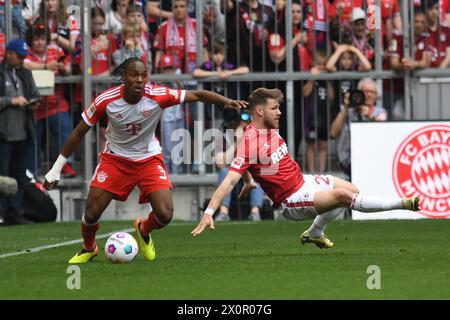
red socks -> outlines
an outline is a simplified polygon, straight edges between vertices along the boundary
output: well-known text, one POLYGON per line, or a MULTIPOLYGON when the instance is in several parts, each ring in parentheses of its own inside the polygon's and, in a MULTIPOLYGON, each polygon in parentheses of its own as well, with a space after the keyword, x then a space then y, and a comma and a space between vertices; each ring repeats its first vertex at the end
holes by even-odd
POLYGON ((166 226, 167 225, 162 224, 157 220, 156 215, 152 212, 150 212, 147 219, 143 221, 140 225, 140 230, 142 234, 142 235, 146 236, 154 230, 156 229, 160 229, 166 226))
POLYGON ((84 215, 82 220, 81 227, 81 231, 83 239, 83 248, 87 251, 93 251, 95 248, 96 244, 95 237, 96 233, 100 226, 98 222, 94 224, 88 224, 84 219, 84 215))

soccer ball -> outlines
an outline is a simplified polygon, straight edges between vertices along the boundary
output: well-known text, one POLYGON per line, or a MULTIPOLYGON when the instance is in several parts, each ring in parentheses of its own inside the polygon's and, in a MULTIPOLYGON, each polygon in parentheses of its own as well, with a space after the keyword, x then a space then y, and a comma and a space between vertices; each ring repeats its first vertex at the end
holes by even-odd
POLYGON ((105 247, 105 253, 107 257, 111 262, 116 263, 126 263, 133 262, 138 252, 138 246, 136 241, 133 236, 127 233, 123 232, 119 232, 110 236, 106 242, 105 247))

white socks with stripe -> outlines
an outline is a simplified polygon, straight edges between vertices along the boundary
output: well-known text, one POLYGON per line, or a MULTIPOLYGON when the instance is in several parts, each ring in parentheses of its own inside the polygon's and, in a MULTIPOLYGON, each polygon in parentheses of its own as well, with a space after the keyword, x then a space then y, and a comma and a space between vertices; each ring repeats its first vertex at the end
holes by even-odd
POLYGON ((370 212, 385 211, 399 209, 403 209, 403 199, 388 199, 375 196, 369 196, 358 194, 354 194, 350 208, 357 211, 364 212, 370 212))
MULTIPOLYGON (((376 196, 370 196, 358 194, 354 194, 350 208, 357 211, 366 212, 372 212, 385 211, 399 209, 403 209, 403 199, 388 199, 376 196)), ((331 211, 322 214, 317 216, 308 231, 312 237, 318 237, 322 235, 325 229, 327 224, 338 216, 342 212, 343 208, 338 208, 331 211)))

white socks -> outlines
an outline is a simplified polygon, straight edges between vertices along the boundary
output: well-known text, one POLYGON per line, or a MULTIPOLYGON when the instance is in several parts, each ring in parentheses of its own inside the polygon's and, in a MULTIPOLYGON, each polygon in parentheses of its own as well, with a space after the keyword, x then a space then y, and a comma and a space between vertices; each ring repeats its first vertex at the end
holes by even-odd
POLYGON ((388 199, 375 196, 368 196, 359 194, 355 194, 351 203, 350 208, 361 212, 370 212, 385 211, 399 209, 403 209, 403 199, 388 199))
MULTIPOLYGON (((389 211, 387 210, 403 209, 403 199, 388 199, 376 196, 370 196, 358 194, 355 194, 351 203, 350 208, 357 211, 366 212, 389 211)), ((312 237, 318 237, 322 235, 325 229, 327 224, 338 216, 345 208, 338 208, 331 211, 322 214, 317 216, 308 231, 312 237)))
POLYGON ((310 236, 315 238, 320 236, 323 234, 326 227, 328 223, 334 219, 340 214, 342 213, 345 208, 338 208, 333 210, 332 210, 316 216, 313 223, 308 230, 310 236))

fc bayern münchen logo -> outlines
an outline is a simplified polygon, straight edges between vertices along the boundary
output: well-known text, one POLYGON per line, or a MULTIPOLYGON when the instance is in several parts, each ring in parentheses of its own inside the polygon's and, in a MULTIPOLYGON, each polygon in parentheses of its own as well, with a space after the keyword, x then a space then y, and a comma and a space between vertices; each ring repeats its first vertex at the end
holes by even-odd
POLYGON ((413 132, 405 138, 396 152, 393 163, 393 177, 395 187, 400 196, 405 197, 418 196, 422 198, 421 205, 422 209, 420 213, 428 217, 435 218, 445 218, 450 217, 450 125, 430 125, 421 128, 413 132))

